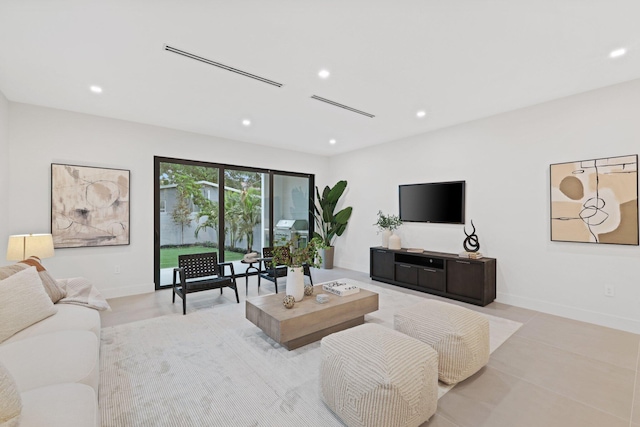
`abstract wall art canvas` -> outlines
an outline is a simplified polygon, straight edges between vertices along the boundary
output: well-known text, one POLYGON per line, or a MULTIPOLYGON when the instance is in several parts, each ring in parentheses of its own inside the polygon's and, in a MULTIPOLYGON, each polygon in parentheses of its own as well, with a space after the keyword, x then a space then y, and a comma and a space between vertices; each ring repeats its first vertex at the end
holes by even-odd
POLYGON ((130 243, 130 172, 126 170, 59 164, 51 164, 51 227, 55 248, 85 247, 127 245, 130 243))
POLYGON ((551 205, 551 241, 557 241, 599 243, 608 244, 639 245, 638 224, 638 155, 624 156, 594 159, 550 165, 551 205))

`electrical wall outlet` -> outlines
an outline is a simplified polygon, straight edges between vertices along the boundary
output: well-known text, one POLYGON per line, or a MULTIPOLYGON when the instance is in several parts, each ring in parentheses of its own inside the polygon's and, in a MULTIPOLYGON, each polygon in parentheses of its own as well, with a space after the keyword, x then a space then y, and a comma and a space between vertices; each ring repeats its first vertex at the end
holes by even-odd
POLYGON ((121 270, 120 265, 115 265, 114 270, 114 274, 120 274, 121 272, 121 270))
POLYGON ((605 287, 604 292, 605 296, 612 297, 615 295, 615 290, 614 285, 610 284, 606 284, 605 287))

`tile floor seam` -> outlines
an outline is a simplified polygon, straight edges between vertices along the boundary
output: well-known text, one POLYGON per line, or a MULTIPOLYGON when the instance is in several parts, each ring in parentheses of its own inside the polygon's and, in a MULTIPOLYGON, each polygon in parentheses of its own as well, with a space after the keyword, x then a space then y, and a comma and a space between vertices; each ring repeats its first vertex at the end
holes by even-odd
POLYGON ((526 383, 532 386, 541 388, 552 393, 570 400, 574 402, 585 406, 623 421, 631 423, 631 418, 627 419, 621 417, 608 411, 577 399, 568 395, 540 384, 535 383, 529 380, 524 378, 502 370, 496 367, 491 366, 491 369, 494 369, 505 375, 510 376, 526 383))
POLYGON ((630 419, 630 426, 633 420, 634 410, 635 405, 634 404, 636 397, 636 392, 638 380, 638 364, 640 360, 640 345, 639 343, 638 349, 638 353, 636 359, 636 374, 634 380, 634 384, 631 403, 632 402, 631 408, 630 419))
POLYGON ((522 327, 521 327, 513 334, 514 336, 518 334, 522 329, 524 327, 531 323, 534 319, 540 315, 539 311, 538 313, 537 311, 535 314, 525 321, 519 323, 522 323, 522 327))
MULTIPOLYGON (((445 420, 449 422, 455 427, 467 427, 459 423, 454 421, 441 413, 436 412, 437 415, 445 420)), ((433 416, 428 422, 430 423, 433 419, 433 416)))
POLYGON ((584 354, 575 352, 568 349, 551 344, 547 342, 528 337, 517 335, 522 328, 522 327, 511 336, 514 337, 532 342, 538 343, 546 346, 552 348, 570 353, 577 356, 583 357, 590 360, 598 363, 602 363, 606 365, 611 366, 622 369, 637 372, 636 368, 630 368, 597 359, 584 354))

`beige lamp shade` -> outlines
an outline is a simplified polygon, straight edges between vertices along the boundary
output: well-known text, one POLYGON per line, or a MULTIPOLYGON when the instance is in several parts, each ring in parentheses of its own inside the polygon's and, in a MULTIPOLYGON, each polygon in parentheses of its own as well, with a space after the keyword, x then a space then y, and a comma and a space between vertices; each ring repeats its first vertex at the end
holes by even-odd
POLYGON ((13 235, 9 237, 7 252, 7 260, 11 260, 20 261, 32 256, 42 259, 54 256, 54 248, 52 236, 51 234, 26 234, 24 235, 13 235))

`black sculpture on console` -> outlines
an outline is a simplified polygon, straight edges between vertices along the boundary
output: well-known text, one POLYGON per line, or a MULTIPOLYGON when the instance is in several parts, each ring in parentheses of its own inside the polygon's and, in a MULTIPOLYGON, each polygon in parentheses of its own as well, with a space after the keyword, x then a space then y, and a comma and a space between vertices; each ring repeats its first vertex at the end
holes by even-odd
POLYGON ((471 219, 471 224, 473 228, 472 234, 467 234, 466 229, 466 225, 464 230, 466 237, 463 243, 464 249, 468 252, 477 252, 480 248, 479 240, 476 234, 476 230, 471 219))

